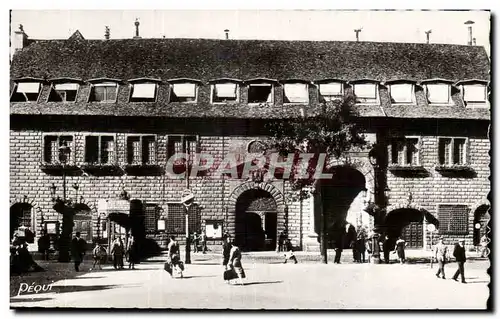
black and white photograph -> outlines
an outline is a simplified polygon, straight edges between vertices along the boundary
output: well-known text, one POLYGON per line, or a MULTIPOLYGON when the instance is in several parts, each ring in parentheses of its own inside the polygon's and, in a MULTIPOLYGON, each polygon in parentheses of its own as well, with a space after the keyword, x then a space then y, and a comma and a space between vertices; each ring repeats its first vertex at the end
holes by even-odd
POLYGON ((72 309, 311 310, 491 310, 492 207, 491 10, 334 10, 324 9, 138 10, 70 9, 48 10, 26 8, 9 11, 9 136, 3 151, 9 154, 8 176, 10 237, 10 309, 72 309))

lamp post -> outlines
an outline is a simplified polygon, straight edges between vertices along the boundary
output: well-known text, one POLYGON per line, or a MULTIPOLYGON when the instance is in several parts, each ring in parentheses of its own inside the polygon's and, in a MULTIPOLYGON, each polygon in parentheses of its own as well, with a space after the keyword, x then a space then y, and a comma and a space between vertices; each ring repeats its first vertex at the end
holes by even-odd
POLYGON ((185 210, 185 226, 186 238, 185 257, 185 264, 191 264, 190 253, 190 245, 189 226, 189 208, 191 204, 183 203, 185 210))

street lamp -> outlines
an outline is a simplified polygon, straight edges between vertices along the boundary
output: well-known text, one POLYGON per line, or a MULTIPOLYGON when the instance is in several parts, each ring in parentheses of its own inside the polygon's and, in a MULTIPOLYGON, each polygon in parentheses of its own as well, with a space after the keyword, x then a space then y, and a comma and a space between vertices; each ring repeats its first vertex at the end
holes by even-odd
POLYGON ((186 189, 183 195, 184 195, 181 199, 181 203, 182 203, 185 209, 185 227, 186 237, 185 258, 185 264, 189 264, 191 263, 190 254, 190 246, 189 225, 189 208, 194 202, 194 196, 191 192, 190 190, 186 189))

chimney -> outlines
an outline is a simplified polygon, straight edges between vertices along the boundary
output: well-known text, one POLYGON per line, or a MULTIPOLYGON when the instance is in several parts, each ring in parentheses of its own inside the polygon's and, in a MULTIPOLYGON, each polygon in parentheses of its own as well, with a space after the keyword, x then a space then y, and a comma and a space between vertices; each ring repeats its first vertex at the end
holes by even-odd
POLYGON ((105 39, 108 40, 110 39, 110 30, 109 26, 105 26, 105 39))
POLYGON ((355 29, 354 31, 356 34, 356 42, 359 42, 359 34, 362 30, 362 28, 358 29, 355 29))
POLYGON ((468 45, 472 45, 473 44, 472 29, 472 25, 476 22, 469 20, 464 23, 464 24, 468 26, 468 45))
POLYGON ((139 26, 140 24, 137 17, 136 20, 134 24, 135 24, 136 30, 134 38, 137 39, 142 38, 139 35, 139 26))
POLYGON ((23 26, 21 23, 19 26, 19 30, 15 31, 14 34, 14 39, 12 45, 14 49, 14 53, 22 49, 27 45, 28 37, 24 31, 23 26))
POLYGON ((225 32, 226 40, 230 39, 229 38, 229 32, 230 30, 229 29, 225 29, 224 32, 225 32))
POLYGON ((476 38, 473 38, 473 44, 475 47, 476 43, 476 38))
POLYGON ((430 35, 432 32, 432 30, 427 30, 429 31, 425 31, 427 42, 425 43, 429 44, 430 42, 430 35))

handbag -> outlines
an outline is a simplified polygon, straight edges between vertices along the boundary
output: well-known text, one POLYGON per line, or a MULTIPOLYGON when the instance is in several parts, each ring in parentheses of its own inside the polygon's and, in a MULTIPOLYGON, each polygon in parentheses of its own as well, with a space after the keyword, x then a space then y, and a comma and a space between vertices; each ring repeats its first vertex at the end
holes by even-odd
POLYGON ((234 269, 232 268, 229 269, 224 271, 223 275, 223 279, 226 280, 230 280, 238 278, 238 277, 234 269))
POLYGON ((170 263, 168 262, 167 261, 164 265, 164 270, 168 272, 171 276, 172 274, 172 267, 170 263))

